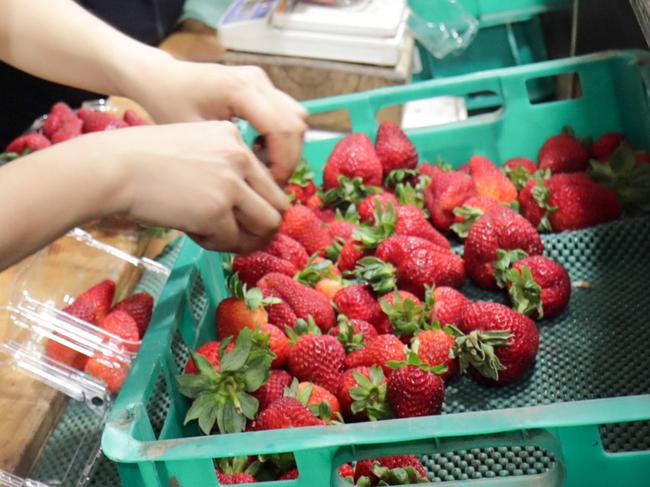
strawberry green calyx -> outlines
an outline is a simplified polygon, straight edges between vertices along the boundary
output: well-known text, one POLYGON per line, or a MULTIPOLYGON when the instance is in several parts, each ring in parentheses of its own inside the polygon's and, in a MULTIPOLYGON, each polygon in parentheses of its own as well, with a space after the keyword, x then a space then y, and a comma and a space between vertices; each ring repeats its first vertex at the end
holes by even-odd
POLYGON ((357 279, 369 283, 374 291, 380 294, 385 294, 395 290, 397 286, 396 273, 395 267, 391 264, 385 262, 379 258, 370 256, 360 259, 357 263, 355 269, 351 272, 357 279))
POLYGON ((364 333, 355 333, 354 328, 351 324, 346 316, 341 313, 338 317, 338 321, 339 333, 337 338, 344 348, 347 355, 353 351, 363 348, 364 340, 364 333))
POLYGON ((296 168, 288 183, 297 185, 302 187, 306 187, 313 179, 315 175, 314 173, 310 171, 306 162, 303 158, 296 168))
POLYGON ((540 319, 543 318, 543 309, 541 296, 542 288, 534 279, 530 268, 522 265, 521 269, 510 269, 506 274, 506 278, 509 284, 509 293, 514 309, 519 312, 528 316, 536 316, 540 319))
MULTIPOLYGON (((321 403, 308 404, 312 394, 314 387, 313 383, 309 383, 300 390, 298 379, 294 378, 289 386, 286 386, 283 393, 284 397, 291 397, 297 400, 311 411, 313 415, 328 422, 332 422, 332 413, 331 406, 328 401, 319 402, 321 403)), ((337 414, 337 422, 343 423, 342 417, 337 414)))
POLYGON ((557 207, 552 206, 550 203, 550 191, 543 181, 549 178, 551 174, 549 170, 544 171, 537 171, 533 177, 535 181, 535 186, 532 188, 531 193, 538 206, 546 211, 544 215, 541 219, 538 228, 539 231, 548 232, 552 232, 553 230, 549 219, 549 215, 557 211, 557 207))
POLYGON ((220 472, 230 475, 233 475, 244 472, 251 473, 246 469, 249 465, 249 457, 245 456, 241 456, 237 457, 221 458, 215 461, 220 472))
POLYGON ((454 169, 453 168, 452 164, 446 161, 441 157, 438 157, 433 164, 442 170, 446 172, 452 171, 454 169))
POLYGON ((410 485, 420 483, 430 483, 428 479, 422 477, 415 468, 410 466, 404 467, 390 468, 383 466, 378 462, 374 462, 372 468, 373 474, 379 479, 377 484, 373 484, 369 478, 365 476, 360 477, 355 485, 358 487, 368 487, 374 485, 410 485))
POLYGON ((10 162, 21 157, 25 156, 29 154, 33 151, 30 147, 26 147, 21 153, 15 152, 6 152, 0 153, 0 160, 4 161, 5 162, 10 162))
POLYGON ((185 374, 177 376, 180 393, 194 400, 185 417, 184 425, 195 419, 204 434, 210 434, 216 421, 220 433, 237 433, 243 431, 247 421, 255 418, 259 405, 258 400, 250 394, 260 388, 268 379, 273 355, 268 348, 254 343, 252 330, 245 328, 240 332, 232 351, 226 353, 222 343, 220 350, 220 367, 218 373, 203 355, 192 353, 199 374, 185 374))
POLYGON ((383 191, 381 188, 373 186, 367 186, 363 184, 363 179, 359 177, 349 178, 342 176, 338 176, 339 186, 328 190, 324 192, 322 198, 325 205, 335 208, 346 209, 351 205, 357 205, 368 196, 372 194, 377 194, 383 191))
POLYGON ((401 168, 392 170, 386 177, 384 181, 384 186, 390 188, 396 188, 400 184, 408 183, 420 175, 420 173, 418 169, 401 168))
POLYGON ((414 205, 421 209, 425 209, 425 203, 424 192, 419 190, 418 187, 414 187, 410 184, 406 183, 399 183, 395 189, 395 195, 399 203, 403 205, 414 205))
POLYGON ((333 262, 337 261, 341 252, 343 245, 346 241, 340 237, 336 237, 333 241, 331 245, 330 245, 325 248, 325 255, 327 259, 333 262))
POLYGON ((413 300, 409 298, 402 298, 399 293, 395 293, 392 304, 385 298, 380 299, 380 306, 382 310, 388 317, 395 335, 400 336, 412 336, 422 329, 426 324, 430 315, 425 306, 417 303, 413 300))
POLYGON ((497 255, 497 259, 494 263, 495 272, 494 276, 497 284, 500 288, 504 288, 506 286, 507 278, 507 274, 513 264, 528 256, 526 252, 520 249, 509 250, 497 249, 496 253, 497 255))
POLYGON ((296 322, 293 328, 285 325, 285 332, 289 339, 291 346, 295 345, 299 338, 305 335, 310 334, 317 335, 321 335, 322 333, 320 329, 316 324, 314 319, 310 314, 307 320, 299 318, 296 322))
POLYGON ((462 217, 463 221, 452 225, 451 228, 460 238, 467 238, 470 227, 475 223, 477 219, 483 216, 484 212, 482 209, 466 205, 455 208, 453 211, 454 215, 462 217))
POLYGON ((517 191, 521 191, 527 183, 532 177, 528 171, 520 162, 515 168, 507 167, 504 170, 505 175, 507 176, 516 187, 517 191))
POLYGON ((588 174, 592 179, 614 192, 624 209, 629 213, 650 212, 650 164, 637 164, 635 150, 625 141, 613 154, 609 163, 591 160, 588 174))
POLYGON ((392 415, 386 396, 387 386, 384 378, 384 374, 381 367, 374 365, 370 369, 369 378, 357 372, 352 373, 358 385, 350 389, 350 396, 353 401, 350 408, 355 415, 365 411, 369 419, 373 421, 384 419, 392 415))
POLYGON ((306 266, 294 276, 294 279, 301 283, 311 287, 314 287, 322 278, 339 279, 332 271, 333 262, 327 259, 317 261, 319 257, 319 254, 315 254, 310 257, 306 266))
POLYGON ((226 286, 232 297, 242 300, 245 302, 247 308, 251 310, 256 310, 262 306, 276 304, 281 302, 280 298, 272 297, 264 297, 263 292, 258 288, 248 289, 245 283, 241 281, 237 273, 235 273, 226 280, 226 286))
POLYGON ((387 362, 387 365, 392 368, 395 369, 410 365, 411 366, 415 366, 425 371, 430 372, 437 375, 441 375, 447 373, 447 369, 446 365, 442 364, 434 366, 431 366, 423 362, 418 355, 418 354, 411 350, 409 350, 406 355, 406 359, 403 361, 391 361, 387 362))
POLYGON ((498 381, 499 371, 505 369, 495 353, 495 348, 510 345, 508 341, 513 335, 507 330, 481 331, 476 330, 467 335, 462 335, 456 338, 456 353, 459 359, 459 367, 461 372, 465 372, 470 365, 476 369, 482 376, 498 381))
POLYGON ((375 206, 374 213, 374 225, 363 224, 353 232, 352 237, 362 245, 363 249, 372 250, 376 249, 380 243, 392 235, 397 221, 397 211, 392 203, 388 202, 384 211, 379 204, 375 206))
POLYGON ((351 223, 358 224, 359 222, 359 215, 355 205, 350 205, 345 212, 341 212, 341 210, 337 208, 335 212, 335 220, 340 221, 346 221, 351 223))

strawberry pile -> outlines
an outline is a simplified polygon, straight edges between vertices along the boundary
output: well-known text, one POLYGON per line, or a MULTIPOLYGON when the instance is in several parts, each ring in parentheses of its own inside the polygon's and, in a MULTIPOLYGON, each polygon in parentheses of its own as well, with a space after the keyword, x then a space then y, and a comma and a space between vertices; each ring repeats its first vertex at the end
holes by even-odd
MULTIPOLYGON (((510 159, 502 168, 478 154, 456 170, 444 163, 420 162, 416 148, 398 126, 387 121, 380 126, 374 145, 366 134, 348 134, 335 146, 324 168, 322 188, 304 163, 299 167, 285 189, 293 204, 284 216, 279 232, 267 248, 245 256, 235 256, 228 264, 230 295, 216 309, 216 334, 219 340, 205 343, 192 356, 178 381, 180 392, 192 400, 185 423, 196 420, 204 434, 255 431, 441 414, 447 383, 464 375, 480 384, 498 386, 522 380, 537 357, 539 334, 535 321, 559 316, 570 301, 570 277, 562 265, 545 256, 540 231, 572 230, 618 218, 624 210, 641 209, 639 194, 646 190, 639 182, 636 193, 630 190, 630 174, 645 173, 650 167, 645 153, 635 153, 621 135, 606 134, 588 147, 568 131, 548 139, 539 152, 539 164, 527 158, 510 159), (511 307, 494 302, 471 301, 461 290, 469 277, 477 287, 508 293, 511 307), (462 258, 449 240, 463 243, 462 258)), ((360 485, 392 485, 428 480, 416 457, 404 456, 362 461, 342 466, 341 475, 360 485)), ((248 481, 269 479, 269 473, 251 458, 244 468, 248 481)), ((295 464, 289 462, 271 478, 296 478, 295 464)), ((221 481, 229 474, 216 466, 221 481)))
MULTIPOLYGON (((151 295, 146 292, 136 293, 112 306, 116 287, 112 280, 105 280, 79 295, 72 304, 62 310, 67 314, 96 326, 128 343, 116 342, 116 346, 125 348, 129 352, 137 352, 137 342, 142 339, 150 323, 154 301, 151 295)), ((83 370, 93 376, 104 381, 109 391, 115 393, 120 389, 128 373, 129 365, 114 357, 107 357, 97 352, 92 358, 53 339, 49 339, 45 347, 45 353, 48 357, 61 363, 79 370, 83 370)))
POLYGON ((126 110, 121 119, 111 113, 83 108, 74 111, 64 102, 59 102, 53 105, 42 126, 39 130, 19 136, 9 143, 4 152, 0 157, 6 161, 9 161, 30 153, 87 133, 148 124, 137 113, 130 109, 126 110))

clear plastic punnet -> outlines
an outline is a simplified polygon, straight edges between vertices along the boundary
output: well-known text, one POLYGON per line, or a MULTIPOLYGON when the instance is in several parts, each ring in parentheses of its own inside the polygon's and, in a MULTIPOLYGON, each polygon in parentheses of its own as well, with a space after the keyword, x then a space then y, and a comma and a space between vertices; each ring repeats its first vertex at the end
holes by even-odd
MULTIPOLYGON (((27 392, 18 398, 25 405, 35 426, 48 423, 53 426, 43 434, 46 439, 36 459, 10 473, 0 470, 0 486, 50 487, 61 486, 83 486, 88 482, 99 454, 100 438, 113 397, 121 385, 139 348, 141 340, 127 340, 63 311, 83 292, 101 282, 111 279, 116 285, 112 306, 134 293, 144 274, 164 281, 170 273, 168 268, 151 259, 136 257, 125 251, 100 241, 84 230, 74 229, 65 236, 20 264, 16 270, 8 300, 0 309, 0 380, 12 380, 27 392), (60 357, 75 358, 62 361, 60 357)), ((21 421, 17 416, 14 420, 18 431, 21 421)))

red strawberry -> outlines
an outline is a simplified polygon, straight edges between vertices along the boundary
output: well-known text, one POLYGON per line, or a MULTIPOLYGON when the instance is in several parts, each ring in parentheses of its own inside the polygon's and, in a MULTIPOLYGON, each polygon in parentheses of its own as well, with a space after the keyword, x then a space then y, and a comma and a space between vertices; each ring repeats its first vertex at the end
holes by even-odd
POLYGON ((352 479, 354 476, 354 468, 349 464, 344 464, 339 467, 338 472, 339 470, 339 474, 343 479, 348 478, 352 479))
POLYGON ((220 484, 225 485, 245 484, 257 482, 256 478, 250 474, 245 472, 241 472, 233 474, 222 473, 218 469, 216 472, 220 484))
POLYGON ((324 426, 328 423, 317 417, 307 408, 294 398, 288 397, 284 397, 275 401, 262 411, 252 425, 252 430, 256 431, 297 427, 314 426, 324 426))
POLYGON ((80 294, 70 306, 66 307, 63 311, 82 320, 98 325, 106 316, 110 310, 115 291, 115 283, 110 280, 106 280, 80 294))
POLYGON ((352 235, 352 234, 358 227, 357 225, 349 221, 343 220, 336 220, 327 226, 329 235, 333 239, 337 238, 345 240, 349 239, 352 235))
POLYGON ((258 326, 262 334, 269 334, 269 346, 270 350, 275 356, 271 365, 273 367, 282 367, 288 359, 290 348, 289 340, 283 331, 274 325, 266 323, 258 326))
POLYGON ((388 376, 387 389, 387 396, 390 404, 397 417, 402 418, 435 415, 440 414, 445 391, 443 380, 436 374, 428 370, 426 365, 400 365, 388 376))
POLYGON ((453 288, 441 286, 434 289, 434 303, 432 319, 437 319, 442 325, 459 324, 464 307, 472 302, 460 292, 453 288))
POLYGON ((399 126, 393 122, 389 121, 380 123, 375 144, 375 151, 383 167, 384 175, 395 169, 410 168, 415 168, 418 161, 418 157, 417 150, 399 126))
POLYGON ((85 133, 115 129, 128 127, 128 124, 122 120, 111 114, 106 112, 96 111, 81 109, 78 114, 79 118, 83 121, 83 132, 85 133))
POLYGON ((310 255, 314 253, 323 251, 331 243, 331 239, 328 234, 323 224, 311 209, 301 206, 293 206, 284 214, 281 226, 280 231, 300 243, 310 255))
POLYGON ((387 209, 388 205, 392 204, 393 208, 397 208, 399 205, 397 198, 391 193, 385 192, 387 193, 374 194, 367 197, 358 205, 358 212, 361 221, 373 221, 377 204, 379 204, 384 213, 387 209))
POLYGON ((232 296, 221 301, 217 307, 215 313, 217 337, 221 340, 231 336, 236 339, 242 329, 247 328, 253 330, 258 326, 268 323, 269 317, 265 309, 264 305, 275 306, 270 301, 278 301, 271 298, 266 298, 261 290, 257 288, 247 289, 239 280, 236 274, 227 282, 232 296))
POLYGON ((277 233, 272 242, 268 245, 264 251, 276 257, 289 261, 298 269, 302 269, 307 263, 309 256, 304 247, 298 242, 292 238, 282 233, 277 233))
POLYGON ((411 254, 417 250, 422 249, 436 250, 437 246, 430 241, 419 237, 399 235, 395 235, 388 238, 379 245, 375 253, 376 257, 387 262, 394 262, 398 263, 403 261, 411 254))
POLYGON ((505 175, 512 181, 518 191, 522 189, 528 181, 535 173, 539 169, 535 162, 530 159, 522 157, 517 157, 507 161, 503 167, 505 175))
POLYGON ((469 162, 469 169, 475 185, 476 191, 479 196, 484 196, 492 198, 500 203, 507 204, 517 199, 517 190, 515 186, 501 171, 493 162, 486 158, 481 156, 473 156, 469 162))
POLYGON ((461 206, 465 200, 476 194, 474 183, 470 176, 460 171, 441 172, 430 182, 425 193, 425 197, 426 205, 431 215, 431 219, 435 227, 442 232, 448 231, 454 219, 453 210, 457 207, 461 206))
POLYGON ((365 185, 376 186, 381 186, 383 170, 381 163, 376 154, 372 142, 366 134, 360 133, 354 133, 346 136, 338 142, 329 157, 324 170, 324 189, 331 189, 339 186, 339 176, 344 176, 349 178, 360 177, 365 185))
MULTIPOLYGON (((322 331, 326 332, 335 325, 336 321, 334 310, 326 297, 313 289, 300 283, 285 275, 276 273, 270 273, 263 277, 258 283, 258 287, 264 292, 265 296, 274 296, 280 299, 289 306, 297 318, 301 318, 307 320, 309 316, 312 316, 315 322, 322 331)), ((287 323, 272 323, 282 327, 287 326, 294 327, 295 321, 287 323)), ((270 314, 272 308, 278 305, 274 304, 269 306, 270 314)))
POLYGON ((54 134, 67 122, 71 119, 76 119, 76 116, 68 105, 63 102, 58 102, 53 105, 43 125, 43 134, 47 137, 51 139, 54 134))
POLYGON ((476 302, 468 305, 464 310, 459 328, 468 335, 466 340, 458 339, 457 344, 462 368, 469 365, 472 376, 494 384, 504 384, 512 382, 520 378, 528 369, 535 359, 538 347, 539 335, 534 322, 526 316, 498 303, 486 302, 476 302), (494 341, 487 340, 489 347, 483 345, 482 332, 495 332, 499 334, 494 341))
POLYGON ((259 411, 263 411, 271 404, 284 396, 285 388, 290 386, 293 379, 291 375, 284 370, 271 370, 269 378, 265 384, 252 394, 259 402, 259 411))
POLYGON ((398 217, 394 229, 395 235, 402 235, 419 237, 430 241, 440 247, 447 249, 451 248, 449 241, 432 226, 428 221, 425 215, 421 209, 414 205, 402 205, 397 208, 397 213, 398 217))
MULTIPOLYGON (((369 479, 372 485, 376 485, 380 480, 373 471, 373 467, 376 465, 390 469, 401 469, 412 468, 420 480, 430 480, 427 473, 417 455, 398 455, 392 456, 358 461, 356 465, 354 481, 358 481, 360 477, 364 476, 369 479)), ((386 482, 387 485, 393 485, 392 483, 386 482)))
POLYGON ((522 213, 532 224, 543 230, 559 232, 584 228, 616 219, 621 215, 622 210, 616 194, 587 177, 585 173, 573 173, 569 174, 556 174, 545 180, 538 176, 529 182, 519 195, 519 201, 522 213))
POLYGON ((141 338, 143 337, 149 325, 151 318, 154 302, 153 296, 146 292, 139 292, 123 300, 116 305, 112 310, 122 310, 129 314, 134 320, 138 328, 139 336, 141 338))
POLYGON ((323 201, 320 195, 316 194, 315 194, 309 198, 305 206, 313 210, 317 210, 323 207, 323 201))
POLYGON ((433 245, 431 248, 421 247, 406 255, 402 254, 400 258, 390 258, 385 262, 375 257, 368 257, 360 260, 355 270, 357 278, 371 282, 375 291, 387 292, 383 290, 393 288, 396 282, 401 289, 411 292, 420 298, 424 298, 426 286, 441 286, 460 287, 464 284, 466 277, 463 260, 450 250, 433 245))
POLYGON ((425 310, 419 298, 410 292, 398 290, 387 294, 380 299, 380 305, 386 317, 385 323, 386 329, 377 329, 381 334, 392 333, 400 337, 405 337, 408 344, 408 338, 420 329, 423 321, 427 321, 424 315, 425 310))
POLYGON ((301 382, 296 384, 296 391, 289 391, 289 395, 295 393, 295 397, 304 405, 322 419, 327 420, 336 420, 341 413, 341 408, 337 397, 325 388, 311 382, 301 382), (319 409, 324 403, 329 411, 329 417, 323 417, 320 413, 319 409))
POLYGON ((245 256, 236 256, 233 262, 232 271, 238 273, 240 278, 247 286, 254 287, 259 280, 266 275, 273 272, 283 274, 290 277, 294 276, 298 271, 295 265, 291 262, 262 251, 257 251, 245 256))
POLYGON ((298 478, 299 474, 298 470, 294 468, 282 474, 278 477, 278 480, 293 480, 298 478))
POLYGON ((340 313, 351 319, 363 320, 375 325, 382 319, 383 313, 380 306, 375 297, 366 285, 359 284, 355 284, 342 289, 334 296, 333 301, 340 313))
POLYGON ((337 293, 344 287, 342 283, 339 279, 327 278, 323 278, 317 282, 314 288, 316 291, 324 295, 327 299, 332 300, 337 293))
POLYGON ((131 109, 127 109, 123 116, 123 121, 130 126, 136 126, 149 125, 149 123, 142 118, 138 113, 131 109))
POLYGON ((602 162, 609 161, 612 155, 620 145, 626 141, 625 135, 619 132, 610 132, 604 134, 593 143, 590 148, 589 153, 589 158, 598 160, 602 162))
POLYGON ((524 258, 513 264, 513 268, 506 275, 508 289, 513 306, 518 311, 534 318, 552 318, 558 315, 568 304, 571 292, 571 283, 566 269, 560 264, 546 257, 540 256, 532 256, 524 258))
POLYGON ((61 143, 76 137, 82 134, 82 128, 83 124, 82 120, 75 117, 67 120, 52 134, 51 139, 52 144, 61 143))
POLYGON ((129 369, 129 365, 114 358, 110 358, 98 353, 93 357, 89 358, 84 368, 85 372, 103 381, 106 385, 108 390, 112 393, 117 393, 121 388, 128 374, 129 369))
POLYGON ((5 150, 5 152, 22 154, 27 150, 33 152, 47 147, 51 145, 50 141, 40 133, 35 132, 19 136, 10 143, 5 150))
POLYGON ((489 211, 500 206, 498 202, 490 197, 482 196, 474 196, 467 199, 462 206, 454 209, 455 221, 451 228, 459 237, 466 238, 470 228, 480 216, 489 211))
POLYGON ((363 347, 365 343, 378 335, 376 328, 369 322, 362 320, 355 319, 349 320, 343 315, 339 315, 339 325, 333 328, 329 332, 330 335, 337 337, 344 347, 347 353, 363 347))
POLYGON ((360 366, 346 370, 341 377, 338 392, 338 397, 342 410, 346 416, 361 420, 377 420, 387 418, 390 412, 386 397, 386 380, 382 369, 378 366, 360 366))
POLYGON ((371 254, 370 250, 365 248, 364 244, 353 237, 346 240, 343 244, 339 253, 337 264, 338 268, 342 271, 352 271, 360 259, 371 254))
POLYGON ((349 369, 360 366, 368 366, 377 365, 381 367, 386 375, 390 375, 392 369, 388 366, 387 362, 392 361, 402 361, 406 358, 404 350, 405 346, 398 337, 390 334, 384 334, 372 339, 367 342, 366 346, 349 354, 345 360, 345 367, 349 369))
POLYGON ((298 166, 289 180, 285 190, 286 193, 292 197, 292 202, 296 204, 299 203, 303 205, 307 204, 310 198, 316 194, 316 186, 313 181, 314 174, 309 169, 306 163, 302 162, 298 166))
POLYGON ((417 168, 421 176, 426 176, 432 179, 437 177, 444 172, 438 165, 427 162, 423 162, 417 166, 417 168))
MULTIPOLYGON (((220 364, 219 349, 222 342, 216 341, 210 341, 198 348, 195 353, 199 354, 205 357, 215 370, 219 371, 220 364)), ((185 374, 197 374, 198 371, 193 359, 191 357, 187 363, 185 369, 185 374)))
POLYGON ((336 393, 345 358, 345 350, 337 338, 329 335, 321 335, 307 334, 300 337, 290 351, 288 365, 290 372, 301 381, 308 381, 324 387, 332 393, 336 393))
MULTIPOLYGON (((108 332, 128 342, 137 342, 139 339, 139 333, 137 324, 133 317, 125 311, 119 309, 111 311, 101 322, 99 326, 108 332)), ((136 352, 139 344, 130 343, 125 345, 128 351, 136 352)))
POLYGON ((539 168, 543 170, 548 169, 553 173, 576 172, 585 171, 588 166, 588 154, 582 143, 572 135, 567 133, 563 133, 549 138, 543 145, 538 154, 539 168))
POLYGON ((540 255, 543 251, 543 245, 540 237, 535 228, 524 218, 508 208, 503 207, 492 210, 479 218, 469 231, 464 247, 464 255, 467 272, 477 285, 489 289, 497 288, 495 277, 496 268, 507 270, 506 259, 514 259, 526 255, 540 255), (517 255, 507 252, 515 250, 517 255))
POLYGON ((83 370, 88 358, 86 355, 66 346, 54 339, 49 338, 45 346, 45 353, 47 357, 79 370, 83 370))
POLYGON ((424 364, 432 367, 445 366, 447 370, 440 376, 443 381, 447 381, 458 373, 458 361, 455 355, 454 349, 455 345, 455 338, 452 333, 438 326, 437 327, 419 332, 415 337, 413 341, 413 350, 424 364))

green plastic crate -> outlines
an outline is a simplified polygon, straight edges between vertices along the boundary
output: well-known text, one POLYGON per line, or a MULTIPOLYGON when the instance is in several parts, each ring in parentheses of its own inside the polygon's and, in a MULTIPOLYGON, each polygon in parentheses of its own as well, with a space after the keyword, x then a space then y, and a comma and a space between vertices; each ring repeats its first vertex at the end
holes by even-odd
MULTIPOLYGON (((599 430, 600 426, 650 420, 650 354, 643 353, 650 340, 650 329, 645 322, 650 311, 646 280, 650 261, 650 217, 623 220, 581 231, 545 236, 546 253, 564 263, 574 280, 590 280, 591 289, 576 289, 568 311, 552 321, 540 323, 540 350, 536 366, 523 381, 503 388, 486 388, 463 378, 449 384, 442 416, 202 437, 195 425, 181 426, 189 404, 178 392, 173 378, 184 366, 190 349, 215 338, 214 309, 225 294, 221 254, 205 251, 186 238, 127 381, 113 407, 101 444, 106 455, 117 462, 125 486, 217 486, 213 458, 264 453, 294 452, 300 473, 299 480, 272 483, 277 487, 346 485, 336 475, 337 466, 350 460, 400 453, 425 453, 425 465, 440 473, 439 479, 455 478, 459 485, 472 485, 482 458, 493 467, 477 485, 556 485, 579 486, 644 485, 650 477, 650 451, 613 453, 604 449, 599 430), (521 456, 538 459, 539 468, 521 470, 521 456)), ((377 127, 376 114, 382 107, 435 96, 465 94, 492 89, 506 101, 501 112, 473 117, 466 121, 408 132, 424 161, 441 156, 458 166, 477 152, 500 163, 514 156, 533 156, 546 138, 571 123, 578 135, 597 135, 610 130, 623 130, 635 145, 650 149, 650 114, 647 65, 650 54, 642 52, 621 52, 592 55, 308 102, 307 106, 313 113, 344 109, 349 112, 354 130, 374 135, 377 127), (577 72, 582 83, 582 98, 534 105, 528 100, 526 82, 534 78, 577 72)), ((338 138, 306 143, 305 154, 311 167, 319 171, 338 138)), ((487 295, 470 284, 463 290, 477 299, 487 295)), ((250 142, 256 134, 246 129, 244 138, 250 142)))
MULTIPOLYGON (((413 75, 414 82, 448 77, 545 61, 548 57, 544 35, 539 14, 557 10, 568 9, 572 5, 572 0, 523 0, 508 2, 497 0, 461 0, 457 2, 479 21, 479 29, 472 43, 463 51, 457 55, 449 55, 443 59, 436 59, 418 41, 417 46, 422 66, 421 71, 413 75)), ((497 105, 501 100, 493 94, 484 94, 466 100, 468 108, 474 110, 497 105)), ((530 88, 533 99, 538 100, 552 95, 555 87, 551 80, 539 80, 530 88)), ((435 0, 410 0, 409 3, 416 12, 432 12, 428 18, 436 20, 435 0)))

